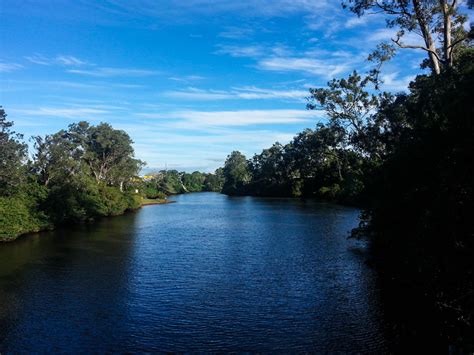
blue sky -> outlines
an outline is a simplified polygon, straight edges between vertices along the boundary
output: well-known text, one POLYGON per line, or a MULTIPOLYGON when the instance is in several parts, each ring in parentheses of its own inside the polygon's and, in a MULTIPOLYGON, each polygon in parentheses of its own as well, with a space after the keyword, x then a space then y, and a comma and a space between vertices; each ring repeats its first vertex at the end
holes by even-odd
MULTIPOLYGON (((305 109, 305 99, 309 87, 324 86, 329 79, 346 75, 354 69, 364 72, 368 69, 367 55, 380 41, 389 39, 396 31, 385 28, 384 18, 376 15, 359 18, 340 7, 340 1, 318 0, 257 0, 239 1, 207 0, 103 0, 99 1, 87 0, 2 0, 0 6, 1 16, 0 43, 0 102, 17 129, 27 137, 52 133, 80 120, 86 120, 92 123, 107 122, 128 132, 134 141, 136 156, 148 162, 148 168, 173 168, 190 171, 194 170, 211 171, 222 165, 228 153, 238 149, 249 157, 276 141, 287 143, 298 132, 324 119, 324 113, 305 109)), ((384 68, 385 90, 404 91, 409 80, 420 71, 418 64, 424 54, 411 50, 404 50, 384 68)))

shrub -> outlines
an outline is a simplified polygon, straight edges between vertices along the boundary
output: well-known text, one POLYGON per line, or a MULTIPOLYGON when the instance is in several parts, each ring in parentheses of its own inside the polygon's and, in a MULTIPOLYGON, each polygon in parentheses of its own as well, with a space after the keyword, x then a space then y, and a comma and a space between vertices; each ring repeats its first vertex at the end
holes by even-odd
POLYGON ((44 213, 35 211, 33 207, 37 203, 25 194, 18 195, 7 197, 0 197, 0 240, 5 240, 14 239, 18 236, 25 233, 39 231, 49 226, 49 221, 44 213))

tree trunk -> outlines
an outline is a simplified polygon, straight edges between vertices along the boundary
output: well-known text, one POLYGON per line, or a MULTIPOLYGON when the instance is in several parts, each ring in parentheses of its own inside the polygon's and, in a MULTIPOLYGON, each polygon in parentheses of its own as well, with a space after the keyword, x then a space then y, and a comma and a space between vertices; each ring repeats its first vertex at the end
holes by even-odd
MULTIPOLYGON (((443 46, 444 56, 445 62, 447 66, 452 67, 453 63, 452 52, 451 44, 452 46, 452 39, 451 34, 452 30, 451 11, 454 8, 450 8, 446 0, 440 0, 440 5, 442 10, 443 16, 443 21, 444 25, 443 32, 444 41, 443 46)), ((454 5, 456 3, 453 3, 453 7, 454 5)))
POLYGON ((426 47, 430 51, 428 51, 433 70, 436 74, 440 74, 441 71, 439 59, 436 54, 436 48, 432 37, 422 8, 419 0, 412 0, 413 4, 417 21, 419 25, 426 47))

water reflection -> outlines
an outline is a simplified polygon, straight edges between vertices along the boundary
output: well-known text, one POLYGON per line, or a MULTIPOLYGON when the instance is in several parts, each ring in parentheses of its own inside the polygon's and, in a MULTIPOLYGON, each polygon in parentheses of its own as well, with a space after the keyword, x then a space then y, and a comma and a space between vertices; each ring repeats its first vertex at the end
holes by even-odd
POLYGON ((3 326, 0 332, 0 343, 7 349, 22 351, 50 351, 70 349, 100 349, 103 338, 113 339, 116 327, 120 327, 127 312, 126 300, 130 262, 130 254, 135 234, 135 214, 129 214, 123 217, 112 219, 105 219, 94 225, 59 230, 26 237, 0 248, 0 273, 1 304, 0 319, 3 326))
POLYGON ((203 193, 178 196, 175 204, 145 207, 139 213, 104 220, 94 225, 60 230, 26 238, 0 248, 0 350, 39 351, 178 351, 182 350, 287 351, 380 351, 386 348, 382 317, 373 273, 358 254, 351 251, 357 242, 346 240, 347 232, 356 225, 358 210, 308 201, 284 199, 229 198, 220 194, 203 193))

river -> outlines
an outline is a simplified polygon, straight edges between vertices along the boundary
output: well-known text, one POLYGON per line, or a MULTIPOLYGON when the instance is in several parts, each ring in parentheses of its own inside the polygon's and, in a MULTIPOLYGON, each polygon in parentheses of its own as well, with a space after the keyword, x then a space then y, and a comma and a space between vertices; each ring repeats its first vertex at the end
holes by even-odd
POLYGON ((387 342, 375 274, 365 263, 364 243, 347 239, 348 233, 358 222, 358 209, 295 199, 270 199, 247 197, 229 197, 215 193, 195 193, 172 197, 177 203, 144 207, 137 212, 101 220, 91 225, 75 226, 23 237, 12 243, 0 245, 0 351, 47 352, 232 351, 305 351, 328 352, 343 351, 362 352, 387 350, 387 342))

